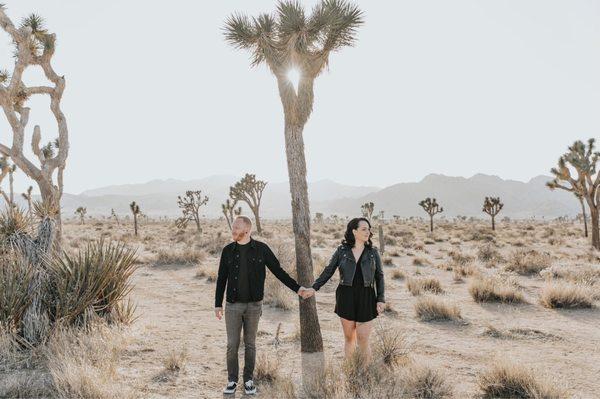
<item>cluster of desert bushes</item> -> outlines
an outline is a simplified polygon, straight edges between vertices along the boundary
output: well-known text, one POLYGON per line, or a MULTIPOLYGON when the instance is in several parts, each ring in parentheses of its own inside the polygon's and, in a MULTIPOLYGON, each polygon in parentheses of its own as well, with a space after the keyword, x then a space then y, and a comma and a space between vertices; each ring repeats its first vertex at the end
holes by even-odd
POLYGON ((131 289, 130 278, 137 268, 135 251, 120 243, 103 239, 89 241, 78 249, 62 249, 55 225, 55 210, 49 205, 36 204, 34 212, 26 213, 16 207, 5 210, 0 215, 0 397, 123 397, 126 391, 117 389, 115 364, 120 345, 118 327, 133 322, 135 308, 127 297, 131 289))
MULTIPOLYGON (((439 399, 453 397, 455 391, 448 382, 446 373, 442 370, 431 367, 422 361, 414 359, 411 355, 411 347, 410 338, 401 330, 384 326, 380 321, 373 336, 373 357, 369 364, 359 350, 355 351, 351 357, 340 362, 330 359, 326 362, 323 372, 317 380, 306 383, 300 383, 290 374, 285 374, 282 370, 281 363, 284 357, 279 355, 275 340, 273 351, 263 350, 258 357, 255 372, 255 380, 262 394, 271 397, 291 399, 300 398, 320 398, 331 399, 354 398, 412 398, 439 399)), ((563 391, 538 371, 501 357, 494 357, 485 368, 478 373, 477 381, 480 397, 485 398, 535 398, 556 399, 565 397, 563 391)))

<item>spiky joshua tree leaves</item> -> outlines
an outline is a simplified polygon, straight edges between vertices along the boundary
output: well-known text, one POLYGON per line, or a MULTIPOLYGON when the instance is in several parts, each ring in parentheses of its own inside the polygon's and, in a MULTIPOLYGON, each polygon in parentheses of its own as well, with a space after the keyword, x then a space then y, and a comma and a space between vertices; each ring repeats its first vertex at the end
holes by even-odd
POLYGON ((261 180, 257 180, 255 174, 246 174, 242 179, 234 184, 234 186, 230 187, 230 198, 236 201, 241 201, 246 203, 254 214, 256 223, 257 232, 261 235, 262 231, 259 212, 262 196, 267 183, 267 182, 261 180))
MULTIPOLYGON (((362 13, 357 7, 343 0, 324 0, 317 4, 309 16, 297 1, 279 1, 274 15, 265 13, 253 18, 237 14, 230 17, 225 23, 225 36, 227 41, 236 48, 248 50, 253 54, 251 64, 255 66, 265 63, 276 78, 284 113, 284 126, 285 145, 292 205, 292 221, 295 240, 296 264, 298 283, 308 287, 314 279, 310 243, 310 214, 307 188, 303 133, 304 127, 312 111, 314 99, 313 82, 328 65, 330 54, 354 43, 357 29, 363 22, 362 13), (289 79, 292 72, 298 78, 297 85, 289 79)), ((299 302, 301 333, 301 346, 304 382, 308 383, 311 376, 318 376, 324 364, 323 346, 314 297, 299 302)))
MULTIPOLYGON (((6 14, 4 6, 0 4, 0 27, 9 34, 15 48, 15 61, 12 73, 0 70, 0 103, 11 129, 12 137, 10 146, 0 143, 0 154, 10 157, 24 173, 38 184, 43 202, 59 204, 63 191, 63 175, 69 148, 67 121, 60 106, 65 86, 65 77, 56 73, 51 63, 55 50, 56 37, 45 29, 43 20, 40 16, 33 14, 23 20, 17 28, 6 14), (40 145, 42 138, 40 126, 34 126, 31 138, 31 147, 35 160, 27 158, 23 150, 25 139, 25 132, 29 119, 30 109, 27 105, 29 98, 35 95, 50 96, 50 109, 56 121, 58 134, 56 140, 45 145, 40 145), (39 66, 50 84, 46 86, 26 86, 23 82, 24 71, 31 66, 39 66), (52 178, 56 175, 56 185, 52 178)), ((56 238, 60 242, 61 230, 60 205, 57 216, 57 231, 56 238)))
POLYGON ((241 215, 242 209, 240 205, 236 210, 236 206, 238 202, 237 200, 232 200, 228 198, 222 205, 222 212, 224 215, 231 231, 232 227, 232 224, 235 216, 241 215))
POLYGON ((130 204, 130 209, 133 215, 134 223, 134 233, 136 237, 138 234, 138 216, 140 216, 141 212, 139 205, 134 201, 130 204))
POLYGON ((560 189, 571 192, 584 198, 590 210, 590 214, 592 235, 592 244, 593 248, 600 250, 600 236, 599 225, 600 203, 600 174, 597 169, 597 164, 600 157, 600 152, 595 150, 595 138, 590 138, 586 144, 579 140, 574 142, 574 144, 568 147, 568 151, 559 158, 557 167, 551 169, 551 173, 556 177, 553 180, 546 183, 551 190, 560 189))
POLYGON ((31 186, 29 186, 26 192, 27 193, 21 193, 22 197, 27 201, 28 207, 28 212, 31 213, 32 209, 32 193, 33 187, 31 186))
POLYGON ((499 197, 485 197, 482 211, 490 215, 492 222, 492 230, 495 230, 495 217, 500 211, 503 207, 503 203, 501 202, 499 197))
POLYGON ((186 228, 188 221, 194 221, 198 232, 202 231, 200 223, 200 208, 207 203, 209 199, 208 196, 202 196, 201 190, 191 191, 193 190, 187 190, 184 197, 178 196, 177 204, 182 211, 183 215, 182 217, 177 219, 176 223, 179 228, 186 228))
POLYGON ((372 221, 374 209, 374 203, 372 202, 366 202, 368 203, 364 203, 361 207, 361 212, 362 216, 372 221))
POLYGON ((431 198, 427 197, 427 198, 419 202, 419 205, 428 213, 430 220, 430 232, 433 232, 433 217, 438 213, 443 212, 443 207, 440 207, 435 198, 431 198))

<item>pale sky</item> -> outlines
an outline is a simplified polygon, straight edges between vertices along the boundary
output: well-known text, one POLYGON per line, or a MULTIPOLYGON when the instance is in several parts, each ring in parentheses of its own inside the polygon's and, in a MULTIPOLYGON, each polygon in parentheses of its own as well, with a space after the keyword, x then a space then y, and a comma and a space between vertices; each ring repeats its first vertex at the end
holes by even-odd
MULTIPOLYGON (((482 1, 413 0, 409 1, 356 1, 364 12, 365 24, 359 29, 357 45, 331 55, 329 70, 316 80, 314 111, 304 131, 309 182, 326 178, 345 184, 382 186, 418 180, 430 173, 469 177, 478 172, 524 181, 540 174, 547 174, 558 158, 574 140, 600 136, 600 1, 542 0, 482 1)), ((48 29, 57 34, 56 71, 67 76, 67 85, 62 106, 68 121, 71 145, 65 177, 65 191, 74 194, 90 188, 168 178, 187 180, 218 174, 256 173, 260 178, 275 182, 287 180, 283 130, 283 115, 275 81, 265 66, 250 69, 248 53, 231 48, 222 38, 223 21, 234 11, 252 15, 275 10, 275 1, 156 1, 6 0, 7 12, 15 23, 32 11, 44 16, 48 29)), ((56 137, 56 126, 49 111, 47 99, 33 101, 26 147, 34 124, 40 123, 45 142, 56 137)), ((12 70, 13 63, 7 34, 0 41, 0 66, 12 70)), ((0 142, 10 144, 8 125, 3 114, 0 123, 0 142)), ((19 174, 15 186, 19 192, 32 183, 19 174)), ((31 70, 25 83, 35 84, 42 71, 31 70)), ((309 9, 316 1, 304 1, 309 9)))

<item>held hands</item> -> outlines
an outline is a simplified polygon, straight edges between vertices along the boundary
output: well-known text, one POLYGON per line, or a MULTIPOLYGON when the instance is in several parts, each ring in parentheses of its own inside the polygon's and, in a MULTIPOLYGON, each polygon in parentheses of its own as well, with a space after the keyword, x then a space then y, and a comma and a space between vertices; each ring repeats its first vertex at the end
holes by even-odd
POLYGON ((298 293, 299 297, 300 295, 303 299, 307 299, 311 297, 315 294, 315 290, 312 288, 300 287, 300 288, 297 293, 298 293))
POLYGON ((215 310, 215 315, 219 321, 220 319, 221 321, 223 314, 223 308, 221 307, 216 307, 215 310))
POLYGON ((385 309, 385 303, 381 302, 377 302, 377 311, 379 315, 383 313, 385 309))

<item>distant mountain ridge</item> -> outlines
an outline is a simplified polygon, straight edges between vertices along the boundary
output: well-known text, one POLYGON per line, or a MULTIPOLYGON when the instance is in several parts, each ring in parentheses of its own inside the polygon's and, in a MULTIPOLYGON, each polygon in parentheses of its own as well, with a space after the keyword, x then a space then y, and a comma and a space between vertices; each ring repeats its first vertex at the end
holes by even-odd
MULTIPOLYGON (((450 217, 459 215, 486 217, 481 210, 484 196, 500 196, 505 206, 500 215, 515 218, 553 218, 566 215, 573 216, 581 212, 579 203, 572 194, 561 190, 552 191, 544 184, 553 177, 541 175, 524 182, 503 179, 495 175, 476 174, 469 178, 430 173, 418 182, 404 182, 385 187, 344 185, 328 179, 312 182, 308 184, 311 213, 321 212, 326 215, 355 216, 360 213, 360 205, 371 200, 375 205, 375 214, 384 209, 386 219, 396 215, 404 217, 426 215, 417 202, 427 197, 435 197, 444 209, 443 215, 450 217)), ((228 197, 229 189, 240 177, 232 175, 214 175, 203 178, 185 181, 176 179, 154 180, 139 184, 113 185, 85 191, 78 195, 64 194, 62 204, 65 217, 72 216, 78 206, 86 207, 89 215, 110 215, 111 207, 119 214, 129 214, 129 203, 135 200, 146 215, 175 217, 181 215, 175 199, 187 190, 201 190, 210 199, 203 213, 206 217, 221 217, 221 205, 228 197)), ((291 200, 288 182, 269 182, 264 192, 261 213, 265 218, 291 218, 291 200)), ((245 213, 249 213, 247 207, 242 204, 245 213)))

